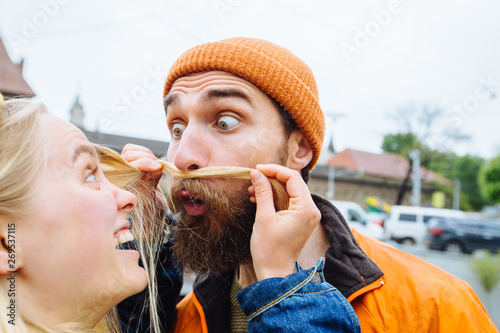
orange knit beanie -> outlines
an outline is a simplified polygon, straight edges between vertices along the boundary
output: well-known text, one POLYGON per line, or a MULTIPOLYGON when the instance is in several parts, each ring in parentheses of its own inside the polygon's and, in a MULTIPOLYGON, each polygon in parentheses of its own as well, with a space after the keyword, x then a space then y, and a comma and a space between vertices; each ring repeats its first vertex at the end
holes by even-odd
POLYGON ((289 113, 313 149, 313 157, 310 164, 311 171, 319 158, 324 137, 325 125, 324 116, 319 103, 317 87, 312 71, 303 61, 286 49, 269 42, 263 40, 247 38, 232 38, 215 42, 199 45, 185 52, 173 65, 169 72, 164 88, 164 97, 168 94, 172 85, 177 78, 194 73, 213 70, 219 70, 235 74, 254 84, 283 106, 289 113))

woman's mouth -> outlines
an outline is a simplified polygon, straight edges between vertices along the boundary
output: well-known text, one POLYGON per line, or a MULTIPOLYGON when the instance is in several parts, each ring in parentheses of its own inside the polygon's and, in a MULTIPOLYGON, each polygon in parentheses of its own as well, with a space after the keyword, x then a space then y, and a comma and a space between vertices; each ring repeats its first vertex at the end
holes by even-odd
POLYGON ((120 244, 126 243, 126 242, 134 240, 134 238, 129 229, 128 228, 124 229, 121 229, 114 234, 114 239, 116 248, 120 244))
POLYGON ((193 216, 197 216, 205 214, 208 210, 208 204, 202 200, 197 198, 187 191, 184 190, 179 193, 179 200, 183 203, 184 207, 185 210, 187 214, 193 216))

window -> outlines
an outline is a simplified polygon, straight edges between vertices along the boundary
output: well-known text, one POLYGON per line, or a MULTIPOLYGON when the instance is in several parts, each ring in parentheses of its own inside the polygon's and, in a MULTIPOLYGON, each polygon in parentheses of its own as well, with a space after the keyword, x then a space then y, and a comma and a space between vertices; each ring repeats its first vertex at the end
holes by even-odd
POLYGON ((432 218, 437 217, 435 216, 424 215, 423 218, 424 223, 426 223, 432 218))
POLYGON ((351 221, 358 222, 364 225, 366 224, 366 222, 357 211, 350 209, 348 209, 348 214, 350 222, 351 221))
POLYGON ((417 220, 417 216, 414 214, 400 214, 399 219, 402 222, 416 222, 417 220))

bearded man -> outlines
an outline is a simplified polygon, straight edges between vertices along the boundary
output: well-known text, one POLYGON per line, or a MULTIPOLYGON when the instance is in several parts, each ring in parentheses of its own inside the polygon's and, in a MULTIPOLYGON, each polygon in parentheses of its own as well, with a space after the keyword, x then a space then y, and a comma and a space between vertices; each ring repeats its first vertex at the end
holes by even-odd
MULTIPOLYGON (((317 267, 316 263, 325 257, 324 271, 320 274, 352 304, 364 332, 496 332, 496 328, 471 288, 459 279, 417 258, 349 229, 343 217, 327 200, 309 193, 306 186, 310 171, 317 163, 324 137, 324 117, 320 107, 315 79, 309 67, 288 50, 266 41, 247 38, 234 38, 197 46, 184 53, 172 66, 164 86, 164 100, 167 124, 171 135, 168 157, 180 170, 187 172, 213 166, 233 166, 254 168, 251 181, 219 179, 175 180, 170 195, 170 205, 176 220, 174 228, 174 254, 185 268, 198 274, 193 291, 178 304, 175 331, 180 332, 231 332, 246 331, 246 322, 252 322, 256 313, 267 306, 253 287, 271 277, 286 277, 303 268, 317 267), (268 178, 275 178, 283 183, 290 197, 289 209, 276 212, 268 178)), ((327 311, 329 306, 302 293, 302 298, 289 299, 288 305, 272 315, 285 331, 301 331, 296 321, 289 322, 280 316, 293 310, 295 318, 308 318, 312 314, 327 311), (313 302, 304 307, 301 301, 307 299, 313 302)), ((129 145, 124 151, 124 157, 145 171, 154 173, 159 167, 138 163, 142 160, 156 160, 147 149, 129 145)), ((269 288, 264 291, 275 297, 272 306, 294 288, 285 291, 269 288)), ((336 325, 324 315, 324 327, 336 325)))

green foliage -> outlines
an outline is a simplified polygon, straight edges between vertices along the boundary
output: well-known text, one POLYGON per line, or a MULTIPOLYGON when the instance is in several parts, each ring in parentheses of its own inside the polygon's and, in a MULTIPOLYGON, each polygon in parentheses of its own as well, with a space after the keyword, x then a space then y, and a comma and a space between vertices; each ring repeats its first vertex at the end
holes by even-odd
POLYGON ((435 172, 440 174, 449 179, 452 179, 456 177, 454 170, 454 164, 457 159, 457 155, 452 152, 436 152, 434 156, 435 158, 430 162, 428 167, 435 172))
POLYGON ((461 196, 460 205, 462 209, 471 210, 481 210, 483 206, 489 202, 482 196, 478 183, 478 175, 481 168, 485 163, 484 159, 480 157, 468 155, 462 156, 457 156, 454 152, 446 153, 441 152, 435 154, 433 159, 429 165, 428 168, 440 174, 449 179, 460 179, 461 184, 461 196))
POLYGON ((478 175, 482 167, 485 163, 484 159, 480 157, 466 155, 457 158, 453 166, 453 178, 458 178, 461 182, 461 187, 462 197, 467 200, 473 210, 480 210, 488 203, 486 198, 481 193, 478 182, 478 175))
POLYGON ((470 267, 472 271, 476 274, 479 280, 485 291, 489 293, 496 287, 500 280, 500 254, 493 255, 489 252, 485 250, 484 255, 474 258, 470 263, 470 267))
POLYGON ((410 151, 420 146, 420 143, 417 138, 415 134, 411 133, 397 133, 395 134, 389 134, 385 135, 383 140, 382 147, 383 151, 398 154, 403 156, 407 158, 410 151))
POLYGON ((479 182, 481 191, 484 196, 495 203, 500 203, 500 155, 492 160, 488 164, 484 165, 479 174, 479 182))

